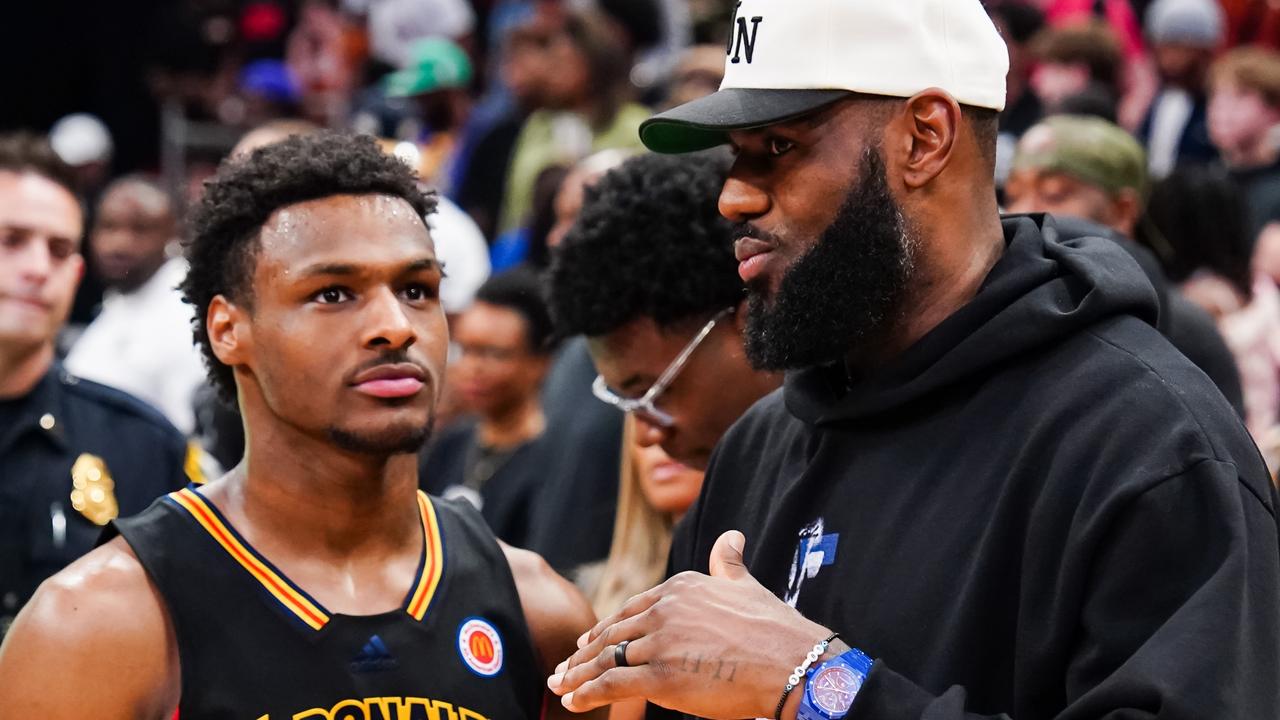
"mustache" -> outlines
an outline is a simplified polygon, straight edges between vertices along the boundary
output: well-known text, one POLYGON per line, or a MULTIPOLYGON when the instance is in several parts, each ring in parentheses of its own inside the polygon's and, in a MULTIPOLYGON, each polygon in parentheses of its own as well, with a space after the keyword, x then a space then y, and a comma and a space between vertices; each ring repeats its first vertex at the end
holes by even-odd
POLYGON ((731 238, 735 241, 740 238, 749 237, 777 246, 782 244, 782 240, 778 235, 769 232, 750 222, 736 222, 732 227, 731 238))

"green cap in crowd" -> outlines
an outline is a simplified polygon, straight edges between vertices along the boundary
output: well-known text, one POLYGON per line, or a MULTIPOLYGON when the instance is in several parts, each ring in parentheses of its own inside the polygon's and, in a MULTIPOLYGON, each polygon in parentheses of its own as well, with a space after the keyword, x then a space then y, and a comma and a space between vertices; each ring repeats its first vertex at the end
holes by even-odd
POLYGON ((468 87, 472 81, 473 71, 471 62, 465 51, 452 41, 442 38, 430 38, 418 41, 410 48, 410 62, 406 67, 389 75, 385 82, 386 94, 391 97, 409 97, 446 89, 468 87))
POLYGON ((1124 129, 1101 118, 1086 116, 1061 115, 1047 118, 1026 132, 1018 145, 1013 164, 1014 172, 1028 170, 1063 173, 1112 194, 1128 189, 1143 193, 1147 185, 1146 154, 1141 145, 1124 129))

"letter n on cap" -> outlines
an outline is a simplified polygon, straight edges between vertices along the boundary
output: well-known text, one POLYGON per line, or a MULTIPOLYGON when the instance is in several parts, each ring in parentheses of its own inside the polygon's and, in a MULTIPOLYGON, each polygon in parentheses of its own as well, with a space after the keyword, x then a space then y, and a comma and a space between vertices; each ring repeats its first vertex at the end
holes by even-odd
POLYGON ((748 18, 738 17, 737 12, 741 5, 740 1, 735 5, 734 14, 731 20, 731 27, 727 54, 732 54, 731 62, 735 64, 740 62, 745 50, 745 59, 748 64, 752 63, 758 32, 759 23, 763 20, 763 16, 754 16, 750 18, 750 28, 748 28, 748 18))

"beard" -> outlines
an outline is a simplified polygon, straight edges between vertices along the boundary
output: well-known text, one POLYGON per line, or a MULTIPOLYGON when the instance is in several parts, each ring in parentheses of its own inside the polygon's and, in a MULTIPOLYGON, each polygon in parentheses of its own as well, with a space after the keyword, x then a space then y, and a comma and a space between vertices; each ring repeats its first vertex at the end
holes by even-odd
POLYGON ((428 441, 432 435, 435 423, 435 413, 433 409, 426 425, 411 425, 387 428, 379 431, 359 431, 333 426, 326 429, 327 436, 334 445, 346 451, 377 456, 386 456, 398 454, 417 453, 428 441))
MULTIPOLYGON (((745 336, 745 352, 754 369, 768 371, 791 370, 823 365, 865 353, 893 325, 914 270, 914 239, 888 186, 884 163, 878 148, 868 148, 861 159, 859 180, 849 191, 831 224, 822 233, 815 244, 787 269, 772 299, 764 282, 751 285, 745 336)), ((770 240, 756 229, 744 230, 742 234, 770 240)))

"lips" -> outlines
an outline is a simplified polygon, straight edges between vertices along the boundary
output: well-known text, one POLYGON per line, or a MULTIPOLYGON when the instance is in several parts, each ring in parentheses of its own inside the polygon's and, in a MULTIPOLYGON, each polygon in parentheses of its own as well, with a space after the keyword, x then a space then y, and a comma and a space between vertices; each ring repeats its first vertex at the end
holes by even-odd
POLYGON ((29 295, 22 295, 0 294, 0 300, 12 302, 25 307, 42 311, 47 311, 52 309, 52 304, 37 296, 29 295))
POLYGON ((739 274, 744 283, 750 283, 764 272, 769 256, 775 248, 770 243, 751 237, 741 237, 734 243, 735 256, 739 263, 739 274))
POLYGON ((426 374, 420 367, 411 363, 397 363, 376 366, 359 373, 353 378, 352 385, 357 392, 379 398, 403 398, 415 396, 425 387, 426 374))
POLYGON ((650 476, 651 481, 657 484, 663 484, 678 479, 689 470, 688 466, 674 461, 667 461, 656 465, 652 470, 650 476))

